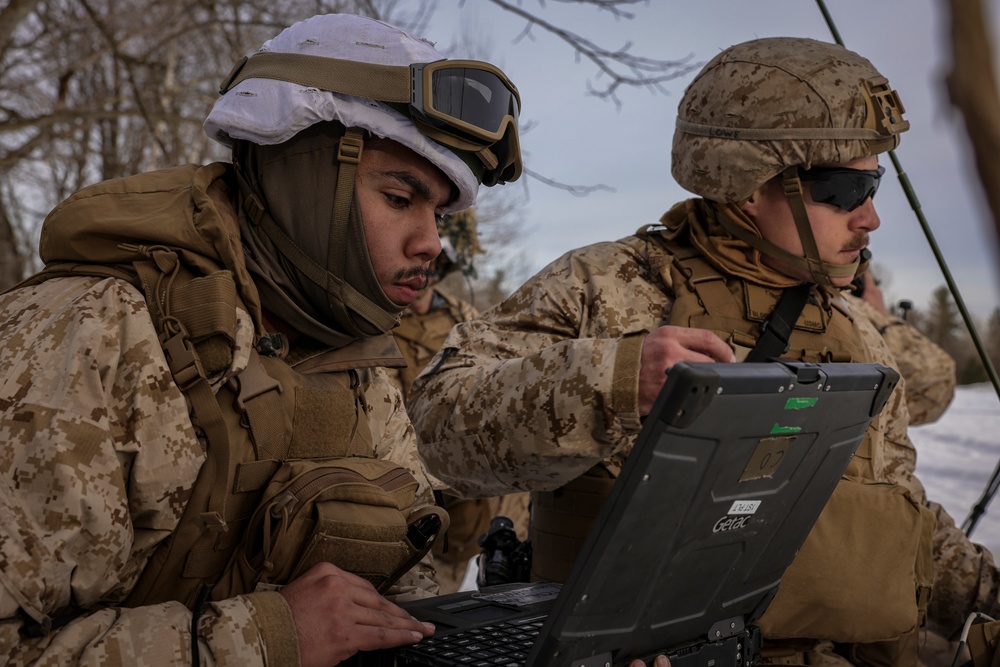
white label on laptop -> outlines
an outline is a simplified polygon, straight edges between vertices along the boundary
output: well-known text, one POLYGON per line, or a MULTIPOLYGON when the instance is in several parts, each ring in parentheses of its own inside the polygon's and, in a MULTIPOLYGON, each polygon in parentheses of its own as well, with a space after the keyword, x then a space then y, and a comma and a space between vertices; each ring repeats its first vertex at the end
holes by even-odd
POLYGON ((736 500, 733 504, 728 512, 729 515, 734 515, 755 514, 761 503, 759 500, 736 500))

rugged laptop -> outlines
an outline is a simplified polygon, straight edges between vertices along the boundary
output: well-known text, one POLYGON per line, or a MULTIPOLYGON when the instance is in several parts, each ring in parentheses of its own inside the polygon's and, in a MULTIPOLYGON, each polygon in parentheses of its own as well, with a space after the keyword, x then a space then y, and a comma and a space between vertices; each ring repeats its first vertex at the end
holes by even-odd
POLYGON ((413 647, 360 655, 356 664, 437 667, 453 666, 612 667, 666 653, 674 666, 746 667, 759 657, 760 632, 754 625, 774 596, 782 574, 805 539, 861 441, 869 422, 880 412, 898 381, 898 373, 878 364, 735 363, 682 363, 674 366, 567 581, 562 585, 549 583, 511 584, 403 604, 415 617, 436 624, 436 635, 413 647))

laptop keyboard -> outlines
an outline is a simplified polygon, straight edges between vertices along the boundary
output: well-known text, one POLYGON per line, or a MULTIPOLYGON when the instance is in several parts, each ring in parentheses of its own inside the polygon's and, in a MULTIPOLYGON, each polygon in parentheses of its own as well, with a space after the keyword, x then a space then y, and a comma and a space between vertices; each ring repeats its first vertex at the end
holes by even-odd
POLYGON ((416 645, 400 650, 398 655, 403 659, 403 664, 430 665, 437 667, 467 666, 478 667, 522 667, 534 643, 545 620, 545 615, 531 618, 493 624, 469 629, 439 637, 428 638, 416 645))

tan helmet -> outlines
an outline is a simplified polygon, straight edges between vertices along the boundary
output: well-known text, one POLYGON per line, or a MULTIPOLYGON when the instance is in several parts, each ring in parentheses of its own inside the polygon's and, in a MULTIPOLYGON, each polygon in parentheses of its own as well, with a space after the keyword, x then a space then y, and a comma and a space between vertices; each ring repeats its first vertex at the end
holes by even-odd
POLYGON ((832 277, 851 277, 863 268, 863 256, 850 265, 833 265, 821 260, 803 199, 800 171, 822 166, 841 164, 882 153, 898 146, 900 133, 910 128, 898 95, 868 60, 839 45, 803 38, 761 38, 730 47, 711 60, 688 87, 679 105, 672 151, 672 174, 682 187, 708 200, 738 206, 769 179, 781 174, 805 256, 800 258, 730 222, 722 221, 728 231, 763 253, 807 270, 818 284, 833 287, 832 277))
POLYGON ((682 187, 709 200, 726 203, 742 202, 759 186, 788 167, 844 163, 887 151, 898 146, 899 134, 910 126, 901 116, 904 110, 895 91, 868 60, 839 45, 803 38, 762 38, 729 47, 710 61, 687 88, 679 106, 672 151, 672 174, 682 187))

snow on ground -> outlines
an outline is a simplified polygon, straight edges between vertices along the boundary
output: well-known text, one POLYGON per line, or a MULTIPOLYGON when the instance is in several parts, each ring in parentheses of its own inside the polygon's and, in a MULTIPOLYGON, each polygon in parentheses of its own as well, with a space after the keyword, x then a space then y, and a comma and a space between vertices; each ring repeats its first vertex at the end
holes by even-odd
MULTIPOLYGON (((1000 401, 991 383, 958 387, 953 402, 938 422, 910 428, 910 436, 918 452, 917 474, 927 490, 928 496, 945 507, 960 527, 966 519, 974 504, 979 500, 1000 459, 1000 401)), ((972 540, 988 547, 995 556, 1000 556, 1000 499, 994 499, 972 533, 972 540)))

